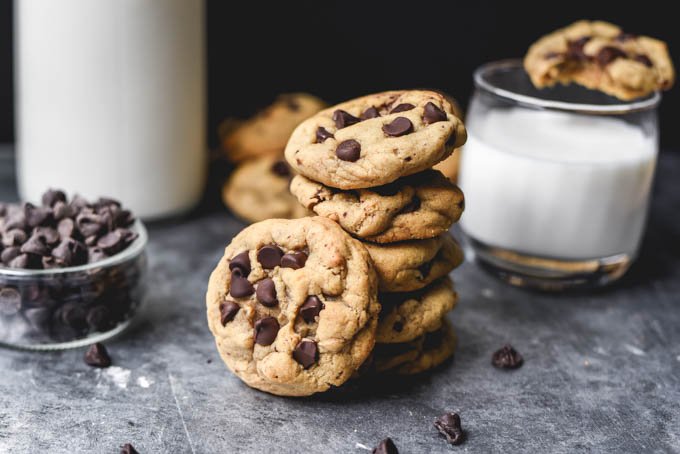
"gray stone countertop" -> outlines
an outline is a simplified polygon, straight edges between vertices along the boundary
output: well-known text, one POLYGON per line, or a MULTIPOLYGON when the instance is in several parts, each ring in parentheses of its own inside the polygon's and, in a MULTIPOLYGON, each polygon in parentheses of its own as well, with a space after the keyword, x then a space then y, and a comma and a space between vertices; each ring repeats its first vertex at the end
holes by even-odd
MULTIPOLYGON (((82 362, 83 349, 44 354, 0 349, 0 453, 118 453, 122 443, 130 442, 142 453, 294 452, 366 453, 384 437, 391 436, 402 453, 461 452, 680 452, 680 188, 680 154, 665 152, 660 158, 649 224, 640 258, 625 278, 610 288, 591 292, 546 295, 507 286, 468 262, 453 273, 461 300, 451 318, 460 338, 455 360, 415 380, 387 381, 377 388, 339 397, 281 398, 250 389, 229 373, 218 356, 205 320, 204 297, 208 275, 232 236, 245 226, 223 210, 201 210, 182 219, 150 224, 150 298, 137 323, 117 339, 106 342, 115 366, 104 370, 91 369, 82 362), (431 425, 434 418, 445 411, 459 411, 468 441, 451 448, 431 425), (509 340, 525 357, 524 367, 510 373, 490 366, 492 352, 509 340)), ((0 148, 0 200, 16 199, 13 163, 0 148)))

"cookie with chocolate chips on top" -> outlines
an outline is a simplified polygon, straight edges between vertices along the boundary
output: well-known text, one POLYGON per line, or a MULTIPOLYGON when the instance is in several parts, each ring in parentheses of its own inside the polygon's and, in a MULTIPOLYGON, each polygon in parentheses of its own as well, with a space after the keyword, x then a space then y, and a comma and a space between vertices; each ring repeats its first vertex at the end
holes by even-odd
POLYGON ((304 396, 324 391, 347 381, 368 357, 374 346, 379 306, 377 299, 377 279, 365 248, 333 222, 320 217, 292 220, 271 219, 249 226, 234 238, 211 276, 206 298, 208 322, 221 356, 229 368, 249 386, 277 395, 304 396))
POLYGON ((654 91, 670 89, 675 80, 674 68, 666 44, 654 38, 625 33, 617 26, 608 22, 582 20, 544 36, 531 46, 524 60, 524 66, 534 85, 538 88, 548 87, 559 83, 566 84, 574 82, 588 88, 598 90, 624 100, 629 100, 646 96, 654 91))
POLYGON ((246 221, 253 222, 274 218, 294 219, 308 215, 309 211, 299 203, 297 199, 289 192, 289 183, 294 174, 286 162, 280 158, 274 157, 264 157, 258 159, 245 162, 234 171, 223 187, 222 196, 224 203, 237 215, 246 221))
POLYGON ((466 132, 463 124, 455 114, 447 97, 437 92, 424 90, 406 90, 379 93, 358 98, 321 111, 300 124, 292 134, 285 150, 286 159, 299 174, 328 186, 341 189, 358 189, 388 184, 402 177, 420 172, 447 158, 454 149, 463 145, 466 139, 466 132))
POLYGON ((378 187, 346 191, 332 188, 299 175, 292 180, 290 190, 304 206, 317 214, 331 219, 337 222, 347 231, 364 240, 381 243, 418 239, 432 238, 445 232, 459 219, 464 209, 464 197, 462 191, 439 172, 434 170, 427 170, 417 174, 402 178, 390 184, 378 187))

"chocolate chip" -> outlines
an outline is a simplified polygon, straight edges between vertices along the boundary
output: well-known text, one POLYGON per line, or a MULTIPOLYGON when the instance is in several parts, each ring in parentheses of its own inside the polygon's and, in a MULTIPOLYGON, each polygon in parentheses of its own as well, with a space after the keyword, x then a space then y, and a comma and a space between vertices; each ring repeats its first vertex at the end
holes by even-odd
POLYGON ((322 143, 326 140, 330 138, 334 138, 334 135, 323 127, 318 127, 316 131, 316 143, 322 143))
POLYGON ((254 288, 252 284, 244 277, 236 275, 232 275, 230 287, 230 295, 237 298, 249 296, 254 293, 254 288))
POLYGON ((280 266, 283 268, 287 268, 298 269, 304 267, 308 257, 306 253, 301 251, 294 252, 290 252, 283 255, 281 259, 280 266))
POLYGON ((391 438, 386 438, 380 442, 377 447, 373 449, 372 454, 398 454, 398 450, 391 438))
POLYGON ((638 54, 633 57, 633 61, 634 60, 648 67, 653 67, 653 63, 649 57, 645 55, 642 54, 638 54))
POLYGON ((254 326, 255 336, 255 342, 260 345, 266 346, 272 344, 276 338, 279 328, 279 324, 275 317, 266 317, 256 321, 254 326))
POLYGON ((507 344, 495 352, 492 357, 492 365, 498 368, 507 369, 516 369, 522 366, 523 362, 523 358, 511 345, 507 344))
POLYGON ((355 117, 347 112, 339 109, 333 112, 332 118, 337 128, 340 129, 347 127, 360 122, 360 119, 355 117))
POLYGON ((276 175, 286 178, 290 177, 291 174, 290 169, 285 161, 281 160, 279 160, 274 163, 271 167, 271 171, 276 175))
POLYGON ((62 239, 74 237, 75 228, 75 224, 73 219, 68 218, 64 218, 58 222, 57 230, 59 234, 62 239))
POLYGON ((37 207, 27 202, 24 206, 24 211, 26 223, 31 228, 51 222, 52 217, 52 213, 51 209, 44 207, 37 207))
POLYGON ((9 316, 16 314, 19 310, 21 306, 21 296, 18 290, 12 287, 5 287, 0 290, 0 315, 4 315, 9 316))
POLYGON ((89 327, 94 331, 104 332, 112 328, 114 323, 111 312, 108 307, 102 305, 98 305, 89 309, 86 316, 86 321, 89 327))
POLYGON ((22 269, 40 269, 42 262, 40 256, 31 254, 24 253, 17 256, 9 262, 8 266, 11 268, 22 269))
POLYGON ((46 244, 50 245, 54 245, 59 242, 60 238, 59 232, 55 229, 51 227, 46 227, 36 227, 33 231, 33 235, 41 238, 46 244))
POLYGON ((462 430, 460 416, 456 413, 447 413, 435 419, 434 425, 441 435, 443 435, 450 444, 455 445, 459 445, 465 440, 465 432, 462 430))
POLYGON ((117 200, 109 197, 100 197, 97 201, 95 205, 98 207, 112 207, 119 208, 121 207, 121 203, 117 200))
POLYGON ((399 137, 413 132, 413 125, 411 121, 407 118, 403 117, 397 117, 390 123, 383 125, 382 129, 385 134, 392 137, 399 137))
POLYGON ((417 196, 413 196, 413 198, 398 212, 401 214, 411 213, 417 211, 421 206, 421 201, 417 196))
POLYGON ((81 265, 87 263, 88 259, 88 252, 86 246, 82 244, 82 243, 71 238, 65 238, 60 244, 51 251, 51 254, 59 265, 64 267, 81 265))
POLYGON ((83 210, 76 218, 76 225, 81 234, 86 238, 92 236, 96 235, 100 232, 102 228, 101 221, 100 217, 94 213, 90 212, 86 212, 83 210))
POLYGON ((302 339, 300 343, 296 346, 293 352, 293 357, 298 363, 302 365, 304 369, 307 369, 318 361, 318 350, 316 342, 312 340, 308 339, 302 339))
POLYGON ((418 267, 418 270, 421 274, 422 279, 426 279, 429 274, 433 265, 433 261, 429 261, 422 264, 418 267))
POLYGON ((626 53, 620 49, 612 46, 606 46, 601 49, 596 56, 596 60, 601 67, 605 67, 612 62, 617 59, 626 57, 626 53))
POLYGON ((259 249, 257 253, 257 259, 258 261, 264 269, 272 269, 280 265, 281 259, 283 255, 283 251, 278 247, 274 245, 266 245, 259 249))
POLYGON ((361 114, 360 118, 361 120, 365 120, 380 117, 379 111, 374 107, 369 107, 361 114))
POLYGON ((390 114, 395 113, 397 113, 411 110, 415 108, 416 107, 412 104, 408 103, 402 103, 394 107, 390 112, 390 114))
POLYGON ((589 36, 583 36, 581 38, 567 42, 567 46, 566 57, 572 60, 580 61, 584 61, 588 59, 588 56, 584 52, 584 45, 592 38, 589 36))
POLYGON ((20 246, 12 246, 4 249, 0 255, 0 259, 4 265, 8 265, 15 258, 20 254, 20 246))
POLYGON ((456 144, 457 136, 457 131, 453 129, 452 133, 447 140, 445 144, 448 146, 453 146, 456 144))
POLYGON ((224 327, 228 322, 232 321, 237 314, 240 309, 240 306, 234 302, 228 300, 220 305, 220 321, 224 327))
POLYGON ((61 201, 57 201, 54 205, 52 209, 53 216, 56 221, 60 221, 64 219, 74 215, 74 211, 72 207, 61 201))
POLYGON ((121 231, 116 230, 111 232, 110 232, 98 239, 96 244, 98 248, 102 249, 106 253, 109 255, 113 255, 122 250, 125 245, 121 231))
POLYGON ((5 218, 3 226, 4 230, 8 231, 14 229, 24 230, 26 227, 26 220, 24 210, 14 210, 13 212, 8 212, 5 218))
POLYGON ((132 444, 128 443, 125 443, 121 448, 120 454, 139 454, 137 450, 134 448, 132 444))
POLYGON ((80 304, 74 302, 65 304, 60 309, 60 317, 63 323, 75 330, 80 331, 84 329, 87 325, 86 318, 86 313, 84 307, 80 304))
POLYGON ((432 124, 438 122, 447 120, 447 116, 446 112, 437 106, 433 102, 429 102, 425 105, 424 110, 423 119, 426 124, 432 124))
POLYGON ((112 364, 111 359, 106 349, 103 344, 99 343, 95 343, 89 347, 84 356, 84 362, 88 365, 93 367, 104 368, 108 367, 112 364))
POLYGON ((66 196, 64 192, 60 190, 48 189, 42 196, 42 204, 47 207, 53 207, 57 201, 66 202, 66 196))
POLYGON ((396 332, 402 332, 404 327, 403 323, 400 321, 395 321, 393 325, 393 330, 396 332))
POLYGON ((15 228, 5 232, 2 236, 2 243, 5 247, 18 246, 22 245, 27 239, 27 235, 22 229, 15 228))
POLYGON ((273 307, 278 304, 276 288, 274 281, 270 278, 266 278, 258 282, 256 292, 256 296, 258 301, 263 305, 269 307, 273 307))
POLYGON ((316 296, 310 294, 306 299, 302 306, 300 308, 299 312, 304 321, 308 323, 313 323, 320 312, 325 307, 322 301, 316 296))
POLYGON ((41 256, 49 255, 49 249, 43 237, 33 234, 21 247, 21 253, 28 253, 33 254, 41 256))
POLYGON ((42 262, 42 268, 45 269, 54 269, 59 268, 59 265, 54 258, 55 257, 49 256, 44 256, 41 258, 42 262))
POLYGON ((251 271, 251 267, 249 255, 248 251, 244 251, 244 252, 237 254, 234 258, 230 260, 229 264, 229 268, 232 274, 237 274, 243 277, 247 277, 251 271))
POLYGON ((70 205, 73 209, 75 214, 78 214, 82 209, 91 207, 91 204, 83 197, 77 194, 71 199, 70 205))
POLYGON ((348 161, 353 162, 357 161, 360 157, 361 149, 361 145, 357 141, 353 139, 349 139, 344 141, 340 143, 336 149, 336 156, 340 159, 344 161, 348 161))

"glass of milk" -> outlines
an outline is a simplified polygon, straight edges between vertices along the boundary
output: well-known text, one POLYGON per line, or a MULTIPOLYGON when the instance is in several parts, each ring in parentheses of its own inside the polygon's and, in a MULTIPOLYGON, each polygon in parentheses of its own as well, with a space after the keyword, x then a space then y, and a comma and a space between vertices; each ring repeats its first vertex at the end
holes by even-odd
POLYGON ((575 85, 538 90, 532 86, 519 60, 486 64, 474 74, 475 90, 467 116, 468 141, 463 148, 459 183, 466 196, 466 209, 461 224, 476 261, 512 284, 552 290, 574 287, 592 287, 604 285, 621 277, 636 257, 645 225, 658 151, 657 107, 660 101, 659 93, 628 103, 575 85))

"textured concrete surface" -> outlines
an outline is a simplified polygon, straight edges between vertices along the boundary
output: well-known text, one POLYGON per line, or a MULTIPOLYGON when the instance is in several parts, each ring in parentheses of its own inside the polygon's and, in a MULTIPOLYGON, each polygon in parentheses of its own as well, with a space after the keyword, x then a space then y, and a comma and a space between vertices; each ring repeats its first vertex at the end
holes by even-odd
MULTIPOLYGON (((151 298, 137 324, 118 339, 106 342, 116 367, 101 371, 89 368, 82 361, 83 350, 44 354, 0 350, 0 453, 117 453, 121 444, 131 441, 141 453, 314 452, 365 453, 387 435, 393 438, 402 453, 443 452, 680 452, 680 242, 679 191, 680 154, 662 156, 644 251, 631 272, 618 285, 602 291, 559 295, 532 293, 504 285, 468 262, 454 273, 461 301, 452 318, 461 342, 454 361, 413 383, 383 383, 378 389, 343 396, 302 399, 279 398, 251 390, 229 373, 219 359, 206 323, 203 299, 207 278, 227 242, 243 225, 222 211, 150 226, 151 298), (468 435, 466 444, 450 448, 432 427, 433 418, 446 410, 459 412, 468 435), (490 354, 508 340, 526 357, 524 367, 510 373, 492 368, 490 354)), ((0 198, 15 198, 10 161, 0 161, 0 198)))

